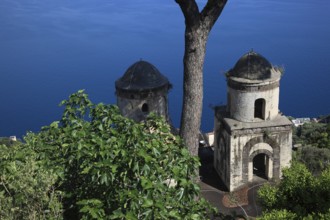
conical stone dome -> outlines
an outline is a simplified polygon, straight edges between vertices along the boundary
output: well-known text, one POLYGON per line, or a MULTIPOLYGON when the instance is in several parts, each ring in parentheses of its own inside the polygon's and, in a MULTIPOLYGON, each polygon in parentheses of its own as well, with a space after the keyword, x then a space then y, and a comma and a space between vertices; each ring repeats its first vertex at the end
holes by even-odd
POLYGON ((115 84, 117 90, 133 91, 137 91, 152 90, 167 86, 168 88, 170 84, 167 78, 160 73, 156 67, 149 63, 145 61, 138 61, 129 67, 123 76, 116 81, 115 84))
POLYGON ((263 80, 271 78, 271 69, 273 68, 270 62, 265 58, 259 54, 253 51, 250 51, 244 55, 238 60, 233 69, 231 69, 228 73, 228 77, 233 77, 242 78, 250 80, 263 80))

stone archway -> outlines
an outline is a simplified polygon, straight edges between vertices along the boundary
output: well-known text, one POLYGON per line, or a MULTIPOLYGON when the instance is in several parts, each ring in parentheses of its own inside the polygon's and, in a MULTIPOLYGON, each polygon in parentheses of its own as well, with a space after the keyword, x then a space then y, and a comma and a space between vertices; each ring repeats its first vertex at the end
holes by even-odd
POLYGON ((272 153, 270 151, 263 149, 254 152, 250 155, 249 160, 249 171, 248 169, 249 177, 249 182, 252 182, 255 176, 262 178, 267 180, 272 178, 273 177, 274 167, 274 162, 272 153))
POLYGON ((243 184, 253 180, 253 161, 254 157, 260 154, 266 154, 268 160, 266 161, 267 165, 265 173, 266 173, 268 179, 273 178, 279 178, 280 172, 280 163, 279 165, 280 157, 280 148, 276 141, 275 141, 269 137, 262 136, 256 137, 248 141, 243 150, 243 156, 242 160, 243 164, 242 176, 243 184), (263 144, 263 143, 268 145, 270 147, 263 147, 262 149, 258 148, 258 144, 263 144))

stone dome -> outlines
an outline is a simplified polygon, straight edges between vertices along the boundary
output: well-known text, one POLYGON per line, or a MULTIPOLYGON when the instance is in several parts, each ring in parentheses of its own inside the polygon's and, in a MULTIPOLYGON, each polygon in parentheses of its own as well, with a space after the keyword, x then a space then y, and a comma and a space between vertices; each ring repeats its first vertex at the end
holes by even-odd
POLYGON ((117 90, 133 91, 137 91, 152 90, 165 87, 170 87, 170 84, 167 78, 160 73, 156 67, 149 63, 145 61, 138 61, 129 67, 123 76, 116 81, 115 84, 117 90))
POLYGON ((253 51, 250 51, 244 55, 238 60, 233 69, 231 69, 228 73, 228 77, 233 77, 242 78, 250 80, 263 80, 271 78, 271 69, 273 68, 270 62, 265 58, 259 54, 253 51))

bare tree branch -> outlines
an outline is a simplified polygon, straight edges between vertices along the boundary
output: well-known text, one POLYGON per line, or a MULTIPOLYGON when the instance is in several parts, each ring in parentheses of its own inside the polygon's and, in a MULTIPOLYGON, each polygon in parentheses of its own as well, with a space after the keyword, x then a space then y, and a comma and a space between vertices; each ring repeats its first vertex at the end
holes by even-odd
POLYGON ((193 26, 198 23, 199 23, 200 19, 199 20, 200 15, 198 6, 195 0, 175 0, 179 5, 183 14, 185 18, 186 25, 189 26, 193 26))
POLYGON ((196 25, 199 25, 201 21, 202 22, 204 27, 210 30, 213 26, 220 15, 227 2, 227 0, 208 0, 205 6, 201 12, 200 12, 197 4, 195 0, 175 0, 177 4, 179 4, 180 7, 183 14, 185 18, 186 25, 192 27, 196 25))
POLYGON ((201 19, 203 20, 204 24, 209 31, 213 26, 222 12, 222 11, 225 6, 227 2, 227 0, 208 0, 207 4, 206 4, 201 13, 201 19))

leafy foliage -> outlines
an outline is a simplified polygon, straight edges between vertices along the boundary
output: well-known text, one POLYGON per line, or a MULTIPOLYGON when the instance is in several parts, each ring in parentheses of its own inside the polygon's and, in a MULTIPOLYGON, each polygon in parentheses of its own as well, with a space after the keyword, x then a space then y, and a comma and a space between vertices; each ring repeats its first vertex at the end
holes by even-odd
POLYGON ((311 123, 306 123, 293 130, 293 140, 294 144, 299 144, 300 146, 294 154, 294 160, 302 163, 306 165, 308 169, 312 172, 313 175, 319 175, 321 172, 329 167, 330 155, 330 124, 323 123, 309 122, 311 123))
POLYGON ((16 141, 9 139, 11 138, 5 137, 1 137, 0 140, 0 145, 10 146, 17 145, 21 143, 20 141, 16 141))
POLYGON ((295 144, 301 144, 304 146, 308 145, 320 148, 326 148, 330 149, 330 124, 312 122, 310 123, 306 123, 301 126, 300 126, 294 130, 293 140, 295 144))
POLYGON ((265 213, 260 217, 256 218, 259 220, 303 220, 316 220, 314 219, 321 220, 326 220, 330 219, 330 210, 327 211, 329 212, 323 213, 313 213, 309 214, 306 216, 300 216, 295 213, 292 212, 285 209, 281 209, 283 210, 273 210, 269 212, 265 213))
POLYGON ((276 219, 276 215, 280 220, 283 216, 285 220, 285 216, 289 219, 297 219, 306 218, 309 216, 320 216, 329 214, 330 202, 330 169, 324 170, 318 178, 314 177, 303 164, 297 163, 293 163, 291 168, 283 170, 283 178, 281 182, 274 186, 267 184, 259 189, 258 194, 261 204, 267 211, 264 214, 262 219, 276 219))
POLYGON ((305 146, 300 148, 295 152, 295 156, 294 159, 299 162, 305 164, 309 171, 314 175, 318 175, 323 171, 329 167, 330 163, 330 149, 324 148, 318 148, 310 146, 305 146))
POLYGON ((35 152, 27 146, 21 143, 9 146, 1 145, 0 146, 0 219, 62 219, 62 214, 61 195, 54 185, 57 178, 56 174, 51 171, 46 169, 42 164, 42 161, 38 160, 35 152))
POLYGON ((275 210, 272 210, 263 214, 262 217, 257 218, 257 219, 264 220, 293 220, 298 219, 298 218, 297 214, 291 212, 285 209, 277 210, 273 209, 275 210))
POLYGON ((170 129, 163 119, 152 116, 146 122, 138 123, 121 116, 116 106, 102 104, 94 105, 83 91, 79 91, 61 103, 66 108, 61 120, 53 123, 49 126, 43 128, 39 134, 28 134, 25 140, 27 145, 37 152, 40 160, 44 161, 43 166, 57 174, 58 180, 57 184, 63 192, 64 217, 69 219, 207 219, 210 212, 215 210, 203 199, 197 199, 199 194, 199 187, 192 180, 200 163, 196 157, 191 157, 180 138, 171 134, 170 129))

